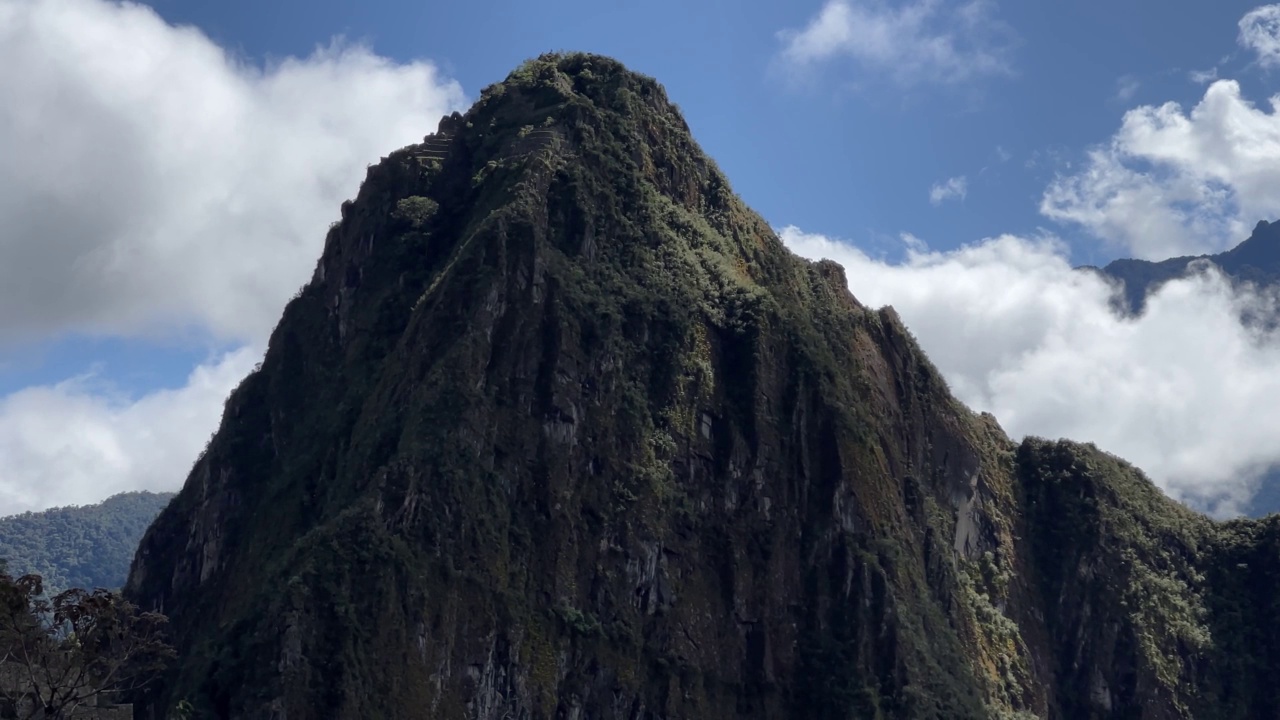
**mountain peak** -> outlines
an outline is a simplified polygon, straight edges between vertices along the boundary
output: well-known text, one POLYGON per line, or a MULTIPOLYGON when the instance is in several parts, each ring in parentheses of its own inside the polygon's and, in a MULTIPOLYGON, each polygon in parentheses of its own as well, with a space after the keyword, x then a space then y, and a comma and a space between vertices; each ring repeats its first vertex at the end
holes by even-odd
POLYGON ((1250 236, 1228 251, 1212 255, 1184 256, 1155 262, 1135 259, 1118 259, 1108 264, 1101 272, 1124 283, 1124 309, 1133 313, 1140 312, 1145 306, 1147 296, 1166 282, 1186 275, 1191 262, 1203 259, 1210 261, 1223 271, 1231 280, 1268 284, 1280 281, 1280 223, 1264 220, 1258 222, 1250 236))
POLYGON ((525 62, 502 81, 484 88, 476 105, 461 119, 478 167, 551 148, 588 165, 590 169, 624 181, 638 175, 665 195, 684 204, 692 203, 708 185, 728 187, 723 175, 695 144, 686 121, 656 79, 631 71, 614 59, 585 53, 553 53, 525 62))
POLYGON ((463 115, 455 113, 442 119, 438 133, 448 135, 469 134, 490 148, 516 137, 533 139, 527 145, 533 147, 538 139, 547 140, 548 134, 571 135, 588 128, 591 119, 606 115, 616 122, 608 130, 622 137, 617 140, 659 140, 661 133, 676 132, 691 140, 688 127, 679 111, 669 100, 663 87, 653 78, 629 70, 618 61, 604 56, 574 52, 570 53, 549 53, 527 61, 514 70, 503 80, 485 87, 476 103, 463 115))
POLYGON ((376 165, 330 232, 313 280, 287 305, 261 365, 228 398, 222 423, 182 488, 140 543, 125 593, 169 614, 180 661, 146 700, 156 718, 182 699, 210 718, 371 718, 799 718, 1194 717, 1232 706, 1245 718, 1275 706, 1271 695, 1239 696, 1273 675, 1255 641, 1274 593, 1255 579, 1276 577, 1274 537, 1246 528, 1226 546, 1211 523, 1174 504, 1137 472, 1087 446, 1031 440, 1015 446, 992 420, 960 406, 895 313, 858 305, 838 264, 807 262, 789 253, 766 222, 737 199, 658 84, 603 57, 543 55, 485 91, 475 107, 376 165), (1261 588, 1242 605, 1211 594, 1217 588, 1261 588))
POLYGON ((613 58, 582 52, 562 53, 547 53, 525 62, 508 74, 505 79, 482 90, 480 99, 468 114, 481 116, 498 108, 509 113, 515 108, 516 114, 533 113, 531 119, 537 119, 540 113, 562 102, 577 100, 601 107, 621 108, 632 93, 656 112, 666 113, 675 111, 663 87, 653 78, 631 70, 613 58))
POLYGON ((607 59, 577 54, 539 57, 487 89, 468 113, 443 119, 438 132, 376 164, 328 237, 312 282, 286 308, 261 365, 229 397, 221 426, 178 496, 143 539, 126 589, 131 598, 169 612, 184 657, 160 697, 194 697, 219 718, 288 713, 290 718, 423 717, 546 718, 574 715, 644 717, 825 717, 864 682, 850 680, 854 664, 887 663, 886 695, 926 684, 941 717, 980 717, 982 708, 960 656, 974 644, 972 613, 941 596, 913 608, 925 570, 876 545, 870 532, 903 543, 902 557, 944 557, 944 547, 975 557, 998 532, 938 525, 939 540, 926 539, 927 505, 970 497, 979 467, 998 468, 1009 444, 948 397, 944 383, 891 312, 872 312, 856 303, 837 264, 807 262, 789 253, 767 223, 736 197, 658 84, 607 59), (851 653, 828 647, 828 628, 846 635, 886 623, 901 629, 871 632, 851 653), (905 481, 916 505, 902 508, 905 481), (952 658, 936 668, 938 647, 952 658), (883 444, 907 436, 911 447, 883 444))
POLYGON ((1280 276, 1280 224, 1271 223, 1262 219, 1255 227, 1251 235, 1237 246, 1226 252, 1211 258, 1230 274, 1248 273, 1252 275, 1263 274, 1280 276))

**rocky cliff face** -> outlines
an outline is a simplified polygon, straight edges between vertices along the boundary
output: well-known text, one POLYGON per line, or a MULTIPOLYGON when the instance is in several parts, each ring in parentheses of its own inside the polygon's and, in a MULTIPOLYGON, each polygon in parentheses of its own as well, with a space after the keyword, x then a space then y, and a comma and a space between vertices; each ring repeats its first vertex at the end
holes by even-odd
POLYGON ((1273 708, 1274 693, 1258 680, 1275 665, 1275 632, 1247 629, 1268 617, 1280 545, 1274 524, 1215 525, 1172 504, 1134 470, 1086 445, 1008 440, 994 420, 961 407, 892 311, 860 306, 837 264, 800 261, 730 190, 659 85, 605 58, 571 54, 530 61, 420 145, 399 150, 376 165, 331 232, 312 280, 286 309, 263 363, 228 399, 221 429, 139 548, 126 593, 171 615, 182 660, 150 703, 153 717, 184 698, 217 718, 568 718, 869 718, 1192 717, 1212 707, 1242 718, 1273 708))

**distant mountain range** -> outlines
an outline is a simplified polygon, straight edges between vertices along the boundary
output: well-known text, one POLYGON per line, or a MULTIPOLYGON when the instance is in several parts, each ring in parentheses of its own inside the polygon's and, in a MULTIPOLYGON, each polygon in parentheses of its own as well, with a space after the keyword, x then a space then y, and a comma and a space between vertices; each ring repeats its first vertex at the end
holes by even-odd
POLYGON ((43 576, 48 596, 73 587, 118 589, 123 585, 139 541, 146 529, 172 497, 174 493, 130 492, 116 495, 96 505, 63 507, 0 518, 0 558, 5 561, 11 574, 37 573, 43 576))
POLYGON ((1226 275, 1236 281, 1270 285, 1280 282, 1280 222, 1271 223, 1264 220, 1258 223, 1249 238, 1230 250, 1212 255, 1186 256, 1157 261, 1118 259, 1101 268, 1087 266, 1081 269, 1095 270, 1125 283, 1125 301, 1127 312, 1136 313, 1144 309, 1146 296, 1167 281, 1184 276, 1192 262, 1205 259, 1218 266, 1226 275))
MULTIPOLYGON (((1185 276, 1193 262, 1202 260, 1211 262, 1223 271, 1226 276, 1238 283, 1251 283, 1261 286, 1280 286, 1280 222, 1270 222, 1263 220, 1258 223, 1248 238, 1230 250, 1212 255, 1186 256, 1157 261, 1130 259, 1118 259, 1101 268, 1086 266, 1078 269, 1095 271, 1124 282, 1123 311, 1136 315, 1144 310, 1147 296, 1168 281, 1185 276)), ((1254 498, 1244 510, 1245 514, 1255 517, 1280 512, 1280 470, 1273 469, 1264 478, 1254 498)))

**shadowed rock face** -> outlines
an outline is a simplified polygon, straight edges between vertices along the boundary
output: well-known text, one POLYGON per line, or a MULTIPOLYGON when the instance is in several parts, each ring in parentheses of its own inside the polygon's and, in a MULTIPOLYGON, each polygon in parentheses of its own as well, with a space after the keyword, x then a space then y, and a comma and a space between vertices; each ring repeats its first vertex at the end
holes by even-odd
POLYGON ((286 309, 263 363, 228 399, 221 429, 140 546, 126 591, 132 600, 170 614, 182 661, 146 703, 153 718, 183 698, 217 718, 840 718, 1191 717, 1211 706, 1244 718, 1276 699, 1258 677, 1275 665, 1266 634, 1240 631, 1263 616, 1271 583, 1236 567, 1278 564, 1258 548, 1277 541, 1271 525, 1216 526, 1168 501, 1137 472, 1086 445, 1008 440, 993 420, 959 406, 892 310, 867 310, 851 296, 841 267, 794 258, 698 148, 660 86, 604 57, 550 55, 524 65, 425 143, 395 152, 374 167, 330 234, 312 281, 286 309), (1215 587, 1248 587, 1228 608, 1215 587))
POLYGON ((1131 313, 1138 313, 1144 309, 1147 295, 1166 282, 1182 277, 1193 271, 1197 262, 1208 262, 1215 266, 1233 281, 1253 283, 1264 286, 1273 286, 1280 282, 1280 223, 1269 223, 1265 220, 1258 223, 1249 238, 1230 250, 1213 255, 1187 256, 1158 261, 1117 259, 1100 270, 1093 268, 1104 275, 1124 283, 1123 309, 1131 313))

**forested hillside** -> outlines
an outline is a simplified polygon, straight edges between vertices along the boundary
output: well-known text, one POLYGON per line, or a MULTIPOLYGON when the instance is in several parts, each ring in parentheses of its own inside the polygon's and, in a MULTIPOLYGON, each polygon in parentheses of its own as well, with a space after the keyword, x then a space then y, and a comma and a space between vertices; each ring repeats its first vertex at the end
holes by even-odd
POLYGON ((96 505, 64 507, 0 518, 0 559, 6 560, 10 573, 17 575, 33 572, 43 575, 49 595, 71 587, 117 589, 123 585, 139 541, 148 526, 172 497, 172 493, 130 492, 116 495, 96 505))

